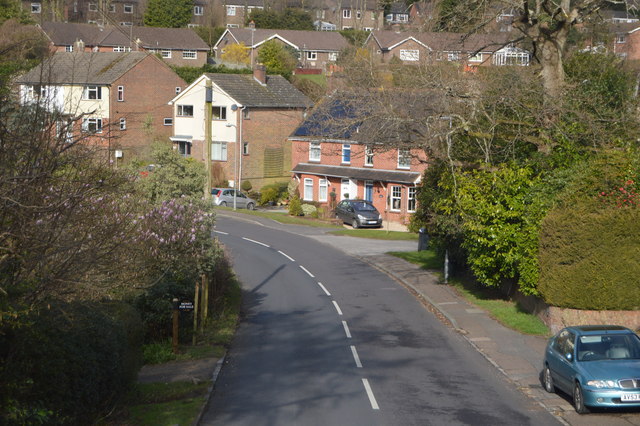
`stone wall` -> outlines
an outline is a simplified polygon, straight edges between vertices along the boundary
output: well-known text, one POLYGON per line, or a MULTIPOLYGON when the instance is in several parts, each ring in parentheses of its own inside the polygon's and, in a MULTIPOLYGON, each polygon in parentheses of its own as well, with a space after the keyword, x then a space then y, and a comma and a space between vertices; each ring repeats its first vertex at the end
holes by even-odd
POLYGON ((523 308, 539 317, 550 329, 554 334, 564 327, 572 325, 596 325, 607 324, 623 326, 635 331, 640 331, 640 311, 604 311, 582 310, 555 307, 548 305, 539 299, 531 296, 515 295, 514 298, 523 308))

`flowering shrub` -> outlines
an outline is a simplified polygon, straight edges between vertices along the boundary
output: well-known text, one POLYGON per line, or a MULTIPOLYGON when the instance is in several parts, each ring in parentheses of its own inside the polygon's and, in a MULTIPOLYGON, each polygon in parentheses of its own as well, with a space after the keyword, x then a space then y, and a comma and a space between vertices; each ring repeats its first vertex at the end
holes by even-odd
POLYGON ((639 199, 637 184, 634 180, 628 179, 624 183, 623 185, 607 192, 605 191, 600 192, 599 198, 604 204, 617 207, 617 208, 628 207, 637 207, 639 199))

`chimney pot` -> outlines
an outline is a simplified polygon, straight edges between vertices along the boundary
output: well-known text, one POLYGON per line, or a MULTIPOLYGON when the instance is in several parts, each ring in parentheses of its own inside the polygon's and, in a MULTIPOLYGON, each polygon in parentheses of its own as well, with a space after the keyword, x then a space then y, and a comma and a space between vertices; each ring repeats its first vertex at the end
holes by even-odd
POLYGON ((262 85, 266 85, 266 69, 265 65, 261 64, 257 64, 255 65, 253 75, 255 80, 256 80, 262 85))

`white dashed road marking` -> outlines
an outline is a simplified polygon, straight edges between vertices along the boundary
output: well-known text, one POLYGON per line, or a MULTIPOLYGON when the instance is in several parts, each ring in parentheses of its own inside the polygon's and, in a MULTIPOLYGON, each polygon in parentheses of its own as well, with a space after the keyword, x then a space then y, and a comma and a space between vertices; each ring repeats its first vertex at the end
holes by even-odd
POLYGON ((318 282, 318 284, 325 293, 327 296, 331 296, 331 294, 329 292, 321 282, 318 282))
POLYGON ((269 248, 270 246, 261 242, 244 237, 241 238, 243 239, 250 242, 263 246, 269 248))
POLYGON ((295 260, 283 252, 279 250, 278 253, 279 253, 288 259, 293 262, 295 262, 295 260))
POLYGON ((307 273, 310 277, 314 278, 314 275, 304 267, 301 265, 299 265, 301 269, 307 273))
POLYGON ((352 337, 346 321, 342 321, 343 327, 345 331, 347 338, 351 338, 352 337))
POLYGON ((343 315, 342 311, 341 310, 336 301, 333 301, 333 303, 339 315, 343 315))
POLYGON ((356 347, 352 345, 353 346, 350 346, 353 356, 357 368, 362 368, 362 365, 357 352, 356 347))
POLYGON ((364 386, 371 405, 373 410, 379 410, 379 407, 372 390, 369 383, 367 379, 363 378, 362 381, 364 386))

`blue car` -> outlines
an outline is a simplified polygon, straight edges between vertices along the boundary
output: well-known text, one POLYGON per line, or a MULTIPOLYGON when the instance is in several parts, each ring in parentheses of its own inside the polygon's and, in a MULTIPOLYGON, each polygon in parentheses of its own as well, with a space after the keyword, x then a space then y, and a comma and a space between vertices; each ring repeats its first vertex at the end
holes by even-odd
POLYGON ((565 328, 549 340, 545 351, 542 376, 544 387, 547 392, 553 393, 557 388, 572 396, 576 412, 583 414, 590 413, 590 407, 640 407, 640 339, 637 334, 625 327, 609 325, 594 325, 590 326, 575 326, 565 328))

